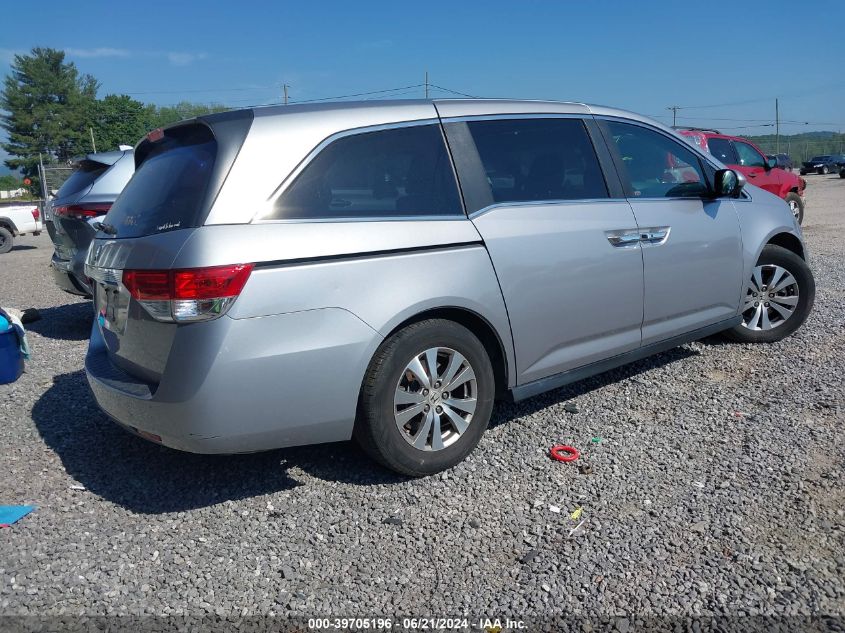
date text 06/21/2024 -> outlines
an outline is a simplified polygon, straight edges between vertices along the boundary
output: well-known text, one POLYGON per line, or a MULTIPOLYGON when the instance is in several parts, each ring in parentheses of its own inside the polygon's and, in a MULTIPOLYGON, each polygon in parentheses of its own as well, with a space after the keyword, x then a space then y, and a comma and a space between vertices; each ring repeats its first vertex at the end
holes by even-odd
POLYGON ((502 633, 506 631, 523 630, 527 627, 523 620, 512 620, 508 618, 482 618, 474 619, 463 617, 410 617, 402 618, 372 617, 339 617, 335 618, 308 618, 308 628, 314 630, 430 630, 434 631, 451 630, 483 630, 489 633, 502 633))

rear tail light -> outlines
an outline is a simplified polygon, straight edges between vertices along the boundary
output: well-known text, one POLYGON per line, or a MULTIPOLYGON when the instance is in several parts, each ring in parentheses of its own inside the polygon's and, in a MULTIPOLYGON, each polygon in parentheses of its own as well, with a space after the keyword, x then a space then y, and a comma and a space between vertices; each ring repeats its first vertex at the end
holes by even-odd
POLYGON ((38 221, 39 217, 40 217, 40 213, 38 208, 33 208, 31 212, 33 219, 33 220, 38 221))
POLYGON ((109 210, 112 204, 108 203, 92 203, 81 205, 69 205, 57 206, 53 208, 53 215, 63 217, 86 220, 97 217, 104 216, 109 210))
POLYGON ((239 264, 235 265, 179 270, 124 270, 122 276, 123 284, 132 296, 157 320, 172 322, 184 322, 210 320, 225 314, 242 291, 253 269, 253 264, 239 264))

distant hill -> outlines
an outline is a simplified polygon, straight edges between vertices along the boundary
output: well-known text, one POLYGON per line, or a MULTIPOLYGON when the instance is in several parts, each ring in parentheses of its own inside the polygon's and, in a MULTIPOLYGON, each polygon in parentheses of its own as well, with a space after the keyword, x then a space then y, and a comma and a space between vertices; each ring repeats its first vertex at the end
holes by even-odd
POLYGON ((778 151, 789 154, 796 163, 806 160, 816 155, 836 153, 845 153, 845 135, 832 131, 815 131, 788 135, 780 134, 779 145, 775 134, 771 134, 752 136, 746 136, 765 152, 772 154, 778 151))

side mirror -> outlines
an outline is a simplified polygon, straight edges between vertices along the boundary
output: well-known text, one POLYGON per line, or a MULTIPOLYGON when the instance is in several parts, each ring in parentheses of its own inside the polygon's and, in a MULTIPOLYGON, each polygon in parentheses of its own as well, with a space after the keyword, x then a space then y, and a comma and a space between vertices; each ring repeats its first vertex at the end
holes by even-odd
POLYGON ((738 198, 745 184, 745 178, 735 171, 731 169, 722 169, 715 172, 714 183, 715 197, 725 197, 738 198))
POLYGON ((766 169, 767 171, 773 169, 777 167, 777 159, 773 157, 771 158, 767 158, 766 163, 766 169))

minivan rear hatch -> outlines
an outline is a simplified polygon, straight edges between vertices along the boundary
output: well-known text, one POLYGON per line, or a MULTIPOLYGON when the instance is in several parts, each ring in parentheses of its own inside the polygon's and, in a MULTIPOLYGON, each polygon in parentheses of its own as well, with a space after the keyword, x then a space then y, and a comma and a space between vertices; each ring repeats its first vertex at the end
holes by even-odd
POLYGON ((202 226, 252 123, 252 110, 219 114, 188 121, 151 132, 135 149, 136 172, 103 220, 101 228, 87 255, 86 273, 92 280, 97 325, 112 363, 133 377, 149 383, 157 383, 164 369, 178 324, 156 310, 156 302, 143 302, 127 288, 127 271, 136 280, 139 271, 160 271, 165 277, 179 251, 197 228, 202 226))

